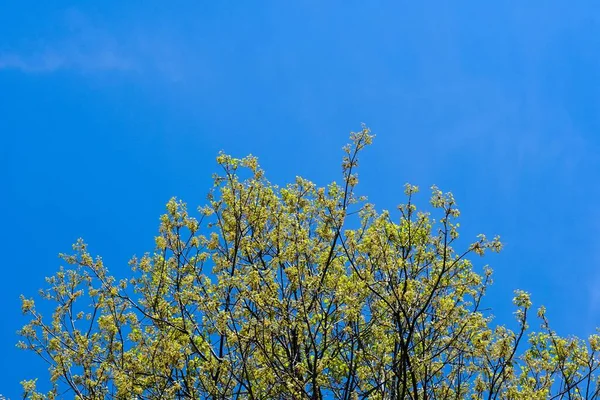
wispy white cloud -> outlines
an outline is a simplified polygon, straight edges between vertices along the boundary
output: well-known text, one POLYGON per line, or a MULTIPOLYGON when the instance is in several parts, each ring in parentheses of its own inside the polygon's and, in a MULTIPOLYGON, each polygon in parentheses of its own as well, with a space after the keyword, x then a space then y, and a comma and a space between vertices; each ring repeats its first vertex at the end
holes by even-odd
POLYGON ((5 53, 0 53, 0 69, 16 69, 24 72, 35 73, 52 72, 63 69, 71 69, 85 71, 116 70, 131 70, 135 69, 135 65, 129 60, 110 49, 100 49, 89 52, 81 52, 76 50, 68 51, 52 48, 29 54, 5 53))
POLYGON ((198 71, 207 72, 207 66, 196 57, 190 57, 190 44, 180 40, 179 31, 169 26, 158 29, 152 26, 146 21, 139 21, 135 24, 128 24, 123 26, 109 25, 77 10, 67 10, 58 24, 61 28, 61 34, 50 36, 44 36, 40 39, 32 41, 27 38, 22 38, 22 42, 12 49, 0 49, 0 70, 17 70, 24 73, 39 74, 67 71, 82 73, 115 72, 134 73, 138 76, 153 80, 157 78, 171 82, 181 81, 193 75, 197 77, 198 71))
POLYGON ((65 13, 65 17, 62 25, 65 29, 66 33, 61 36, 52 38, 44 38, 44 42, 34 42, 27 50, 21 49, 6 51, 0 50, 0 69, 11 69, 29 73, 47 73, 62 70, 75 70, 83 72, 118 70, 122 71, 133 71, 139 68, 138 62, 135 58, 135 53, 128 52, 124 41, 108 30, 97 25, 83 14, 76 11, 71 10, 65 13))

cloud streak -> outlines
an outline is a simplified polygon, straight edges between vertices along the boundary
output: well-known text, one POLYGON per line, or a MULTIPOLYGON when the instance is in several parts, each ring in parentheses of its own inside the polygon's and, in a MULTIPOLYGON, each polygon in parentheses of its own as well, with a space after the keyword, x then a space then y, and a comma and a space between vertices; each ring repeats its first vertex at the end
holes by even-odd
POLYGON ((173 83, 197 76, 199 72, 204 73, 209 72, 206 64, 200 60, 190 56, 195 48, 190 49, 190 43, 183 40, 177 35, 178 31, 171 27, 160 29, 141 23, 124 26, 109 26, 92 19, 87 15, 75 10, 69 10, 64 13, 63 22, 56 24, 61 27, 60 35, 46 36, 39 40, 33 41, 22 38, 21 44, 9 49, 0 47, 0 72, 12 70, 27 74, 48 74, 64 71, 87 74, 107 72, 122 72, 153 80, 158 79, 173 83))
POLYGON ((108 30, 100 28, 81 13, 74 11, 68 11, 63 25, 69 34, 47 40, 47 44, 34 43, 31 49, 27 50, 0 51, 0 70, 18 70, 25 73, 49 73, 61 70, 74 70, 83 72, 106 71, 132 71, 138 69, 137 64, 123 45, 124 41, 112 34, 108 30))
POLYGON ((66 51, 58 49, 50 48, 42 51, 26 55, 13 53, 0 53, 0 69, 13 69, 28 73, 46 73, 66 69, 83 71, 130 70, 134 70, 136 65, 111 49, 101 49, 87 53, 78 51, 66 51))

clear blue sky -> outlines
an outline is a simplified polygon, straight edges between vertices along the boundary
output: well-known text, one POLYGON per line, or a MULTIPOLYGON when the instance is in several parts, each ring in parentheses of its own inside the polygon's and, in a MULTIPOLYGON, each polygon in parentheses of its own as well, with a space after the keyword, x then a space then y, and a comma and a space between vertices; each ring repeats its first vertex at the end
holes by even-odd
MULTIPOLYGON (((339 159, 349 131, 366 122, 378 137, 362 159, 360 191, 381 208, 392 208, 402 200, 402 185, 408 181, 425 189, 434 184, 454 193, 463 211, 463 235, 500 234, 507 245, 504 252, 487 260, 495 270, 495 284, 487 299, 499 322, 512 322, 510 302, 515 287, 531 291, 535 305, 546 304, 550 320, 561 334, 589 335, 600 322, 600 7, 594 1, 459 2, 377 1, 200 1, 82 1, 78 2, 9 0, 0 5, 0 165, 3 219, 0 292, 3 314, 0 335, 0 393, 18 398, 18 380, 46 374, 46 367, 33 355, 15 350, 16 331, 26 321, 20 314, 18 294, 34 295, 60 264, 56 253, 67 251, 78 237, 83 237, 116 275, 126 276, 129 256, 150 250, 164 203, 174 194, 194 206, 203 205, 219 149, 237 155, 256 154, 272 182, 283 184, 298 174, 323 184, 339 177, 339 159)), ((426 189, 420 199, 426 204, 426 189)))

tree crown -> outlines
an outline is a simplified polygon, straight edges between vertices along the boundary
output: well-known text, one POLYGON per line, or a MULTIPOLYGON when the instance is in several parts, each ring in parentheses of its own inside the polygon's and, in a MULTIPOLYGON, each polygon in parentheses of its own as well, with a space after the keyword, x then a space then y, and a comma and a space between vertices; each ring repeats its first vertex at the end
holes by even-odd
POLYGON ((74 246, 74 253, 60 255, 69 266, 47 279, 48 286, 40 296, 56 305, 50 318, 43 318, 32 299, 22 297, 22 311, 31 318, 20 332, 22 348, 35 352, 48 363, 52 388, 46 395, 36 391, 35 379, 22 382, 26 398, 55 398, 68 389, 79 399, 131 398, 292 399, 500 399, 597 398, 600 388, 596 375, 600 337, 594 334, 587 340, 559 337, 549 326, 542 307, 538 312, 542 329, 527 335, 531 302, 528 293, 515 291, 517 330, 491 326, 491 317, 479 308, 491 278, 491 268, 476 268, 469 257, 502 250, 501 240, 480 235, 474 242, 459 250, 459 212, 453 195, 432 187, 429 212, 418 211, 413 199, 419 188, 405 185, 406 202, 395 212, 380 211, 356 194, 358 155, 374 138, 364 125, 344 148, 342 183, 320 187, 301 177, 283 188, 269 183, 254 156, 238 159, 222 153, 216 158, 222 172, 214 176, 214 186, 195 219, 183 202, 171 198, 162 217, 154 251, 131 260, 132 278, 118 281, 108 271, 100 257, 92 257, 81 239, 74 246))

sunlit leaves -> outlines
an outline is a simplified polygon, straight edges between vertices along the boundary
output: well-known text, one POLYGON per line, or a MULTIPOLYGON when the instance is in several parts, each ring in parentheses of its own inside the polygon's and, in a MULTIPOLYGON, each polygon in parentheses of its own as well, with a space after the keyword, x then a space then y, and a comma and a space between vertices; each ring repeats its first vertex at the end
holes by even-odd
POLYGON ((48 363, 53 390, 45 395, 37 393, 35 381, 23 381, 25 398, 50 398, 67 390, 80 399, 131 398, 158 399, 184 398, 311 399, 493 399, 598 398, 597 376, 600 336, 592 335, 587 343, 577 338, 562 338, 550 329, 544 310, 540 308, 541 332, 527 334, 530 294, 515 291, 516 329, 493 325, 490 315, 479 307, 491 279, 491 269, 474 263, 471 256, 501 251, 501 240, 480 235, 471 244, 460 238, 459 210, 453 195, 432 186, 429 207, 417 209, 418 187, 407 184, 404 189, 406 200, 393 212, 377 210, 356 194, 358 155, 374 138, 364 125, 343 149, 342 182, 320 187, 301 176, 282 188, 270 183, 253 155, 240 159, 222 153, 216 158, 222 172, 215 175, 208 201, 193 217, 184 202, 173 198, 167 203, 153 251, 131 260, 131 278, 118 280, 110 274, 100 258, 91 257, 83 240, 75 243, 73 254, 61 256, 70 268, 58 270, 40 296, 54 305, 53 314, 43 317, 32 299, 22 297, 22 310, 31 320, 21 331, 19 347, 33 351, 48 363))

